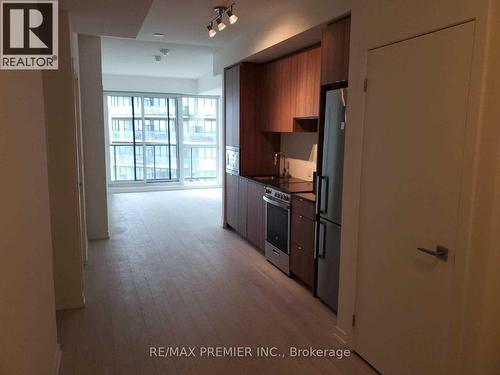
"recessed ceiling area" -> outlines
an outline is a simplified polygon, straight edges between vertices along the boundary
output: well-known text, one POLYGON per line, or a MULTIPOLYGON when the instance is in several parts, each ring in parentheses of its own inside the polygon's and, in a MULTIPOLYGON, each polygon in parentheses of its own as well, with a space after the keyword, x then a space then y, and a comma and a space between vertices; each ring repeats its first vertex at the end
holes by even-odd
POLYGON ((230 1, 184 0, 154 0, 136 39, 150 41, 155 41, 154 33, 165 33, 165 41, 173 43, 217 47, 221 47, 245 34, 250 33, 268 20, 284 12, 294 2, 289 0, 235 0, 234 13, 239 17, 237 22, 231 25, 225 20, 227 27, 222 31, 218 31, 214 38, 209 38, 206 26, 209 20, 215 17, 214 6, 229 6, 234 2, 230 1))
POLYGON ((112 38, 104 37, 102 40, 102 64, 103 74, 144 76, 165 77, 196 79, 206 75, 212 72, 213 62, 213 54, 217 49, 213 47, 209 47, 188 45, 142 41, 132 39, 112 38), (159 63, 155 62, 154 55, 162 55, 160 51, 163 47, 169 50, 168 55, 162 57, 159 63))

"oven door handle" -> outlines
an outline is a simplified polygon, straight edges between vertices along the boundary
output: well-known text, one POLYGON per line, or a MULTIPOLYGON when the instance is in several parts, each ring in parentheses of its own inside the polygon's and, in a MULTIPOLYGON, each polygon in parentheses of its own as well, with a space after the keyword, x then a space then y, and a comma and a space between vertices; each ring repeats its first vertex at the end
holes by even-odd
POLYGON ((289 209, 290 206, 286 204, 278 202, 269 198, 265 196, 263 196, 263 200, 268 203, 281 208, 288 209, 289 209))

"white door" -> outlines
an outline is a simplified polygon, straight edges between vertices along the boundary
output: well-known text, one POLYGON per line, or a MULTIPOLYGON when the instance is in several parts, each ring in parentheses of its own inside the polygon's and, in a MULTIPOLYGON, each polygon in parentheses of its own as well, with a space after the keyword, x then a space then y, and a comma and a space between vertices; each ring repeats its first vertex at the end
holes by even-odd
POLYGON ((368 87, 365 99, 365 114, 362 167, 355 339, 356 351, 384 375, 420 375, 447 374, 448 350, 455 341, 450 325, 454 314, 452 295, 454 282, 462 275, 455 265, 457 254, 457 225, 460 200, 466 119, 473 44, 474 23, 470 22, 369 51, 367 70, 368 87), (420 247, 434 252, 439 244, 449 250, 448 260, 444 260, 416 249, 420 247))

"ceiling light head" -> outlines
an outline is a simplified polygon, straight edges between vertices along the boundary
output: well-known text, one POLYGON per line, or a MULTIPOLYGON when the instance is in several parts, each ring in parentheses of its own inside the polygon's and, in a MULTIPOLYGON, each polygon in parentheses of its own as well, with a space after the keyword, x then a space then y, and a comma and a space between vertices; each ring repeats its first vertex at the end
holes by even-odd
POLYGON ((226 26, 224 22, 223 23, 222 18, 217 18, 216 20, 217 26, 219 31, 221 31, 226 28, 226 26))
POLYGON ((159 49, 159 50, 162 56, 167 56, 170 52, 170 50, 166 48, 163 48, 159 49))
POLYGON ((213 25, 211 22, 207 27, 208 31, 209 37, 214 37, 216 35, 216 31, 214 30, 213 25))
POLYGON ((162 59, 162 56, 160 55, 154 55, 153 58, 154 58, 154 62, 156 63, 160 63, 162 59))
POLYGON ((154 37, 161 38, 165 37, 165 34, 157 32, 153 34, 154 37))
POLYGON ((232 5, 231 7, 227 12, 227 16, 228 14, 230 24, 235 24, 238 19, 238 18, 232 11, 232 5))
POLYGON ((218 30, 221 31, 226 27, 226 26, 222 19, 224 14, 227 10, 227 7, 223 6, 216 6, 214 9, 214 10, 217 14, 215 21, 217 25, 218 30))

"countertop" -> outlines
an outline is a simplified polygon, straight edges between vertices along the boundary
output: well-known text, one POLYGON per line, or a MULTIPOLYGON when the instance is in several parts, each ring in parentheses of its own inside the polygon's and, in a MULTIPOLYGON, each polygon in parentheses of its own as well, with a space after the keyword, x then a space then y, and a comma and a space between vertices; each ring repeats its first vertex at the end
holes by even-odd
POLYGON ((304 193, 308 193, 313 191, 313 184, 312 182, 293 177, 281 178, 269 176, 256 176, 258 177, 242 176, 253 181, 260 183, 260 184, 274 188, 290 194, 304 193))
POLYGON ((316 194, 314 193, 294 193, 293 195, 300 197, 312 202, 316 202, 316 194))

